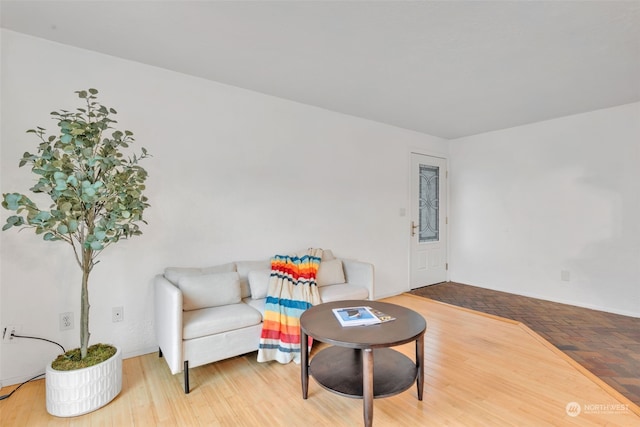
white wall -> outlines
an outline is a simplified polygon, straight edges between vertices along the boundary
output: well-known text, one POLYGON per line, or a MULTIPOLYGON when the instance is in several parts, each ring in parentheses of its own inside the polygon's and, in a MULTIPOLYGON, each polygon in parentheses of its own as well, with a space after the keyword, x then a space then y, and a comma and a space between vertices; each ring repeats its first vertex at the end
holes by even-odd
MULTIPOLYGON (((55 129, 48 112, 62 108, 73 109, 80 105, 74 91, 94 87, 100 91, 100 101, 118 110, 119 127, 133 131, 140 146, 146 147, 154 157, 144 164, 150 175, 147 194, 151 204, 142 236, 108 249, 91 277, 92 342, 111 342, 122 346, 126 357, 155 350, 151 278, 167 266, 202 266, 242 259, 260 259, 308 247, 331 248, 337 256, 370 261, 376 268, 376 299, 408 290, 408 217, 399 216, 400 208, 409 209, 409 158, 411 149, 447 154, 444 140, 184 75, 2 30, 2 118, 0 164, 1 192, 27 191, 34 182, 29 169, 16 167, 24 151, 34 151, 38 141, 24 131, 37 125, 55 129), (124 323, 111 323, 111 308, 124 306, 124 323)), ((29 229, 19 233, 15 229, 0 233, 0 324, 22 325, 22 333, 57 340, 68 348, 78 347, 78 330, 59 332, 58 314, 72 310, 78 322, 80 274, 65 243, 44 242, 29 229)), ((47 343, 22 340, 17 344, 0 346, 0 380, 5 386, 41 372, 59 349, 47 343)), ((0 220, 3 225, 10 212, 1 208, 0 220)))
POLYGON ((635 316, 640 315, 640 102, 451 141, 450 146, 450 211, 451 280, 488 288, 635 316), (561 280, 562 270, 569 272, 570 281, 561 280))

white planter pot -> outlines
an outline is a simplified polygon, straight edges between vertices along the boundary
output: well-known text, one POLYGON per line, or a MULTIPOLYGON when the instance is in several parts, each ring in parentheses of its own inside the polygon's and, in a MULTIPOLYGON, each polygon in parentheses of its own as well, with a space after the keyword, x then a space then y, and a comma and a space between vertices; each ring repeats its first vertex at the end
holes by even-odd
POLYGON ((58 371, 51 368, 51 363, 46 367, 46 407, 49 414, 59 417, 73 417, 94 411, 107 404, 119 394, 122 388, 122 351, 118 347, 116 354, 109 359, 99 364, 84 369, 69 371, 58 371))

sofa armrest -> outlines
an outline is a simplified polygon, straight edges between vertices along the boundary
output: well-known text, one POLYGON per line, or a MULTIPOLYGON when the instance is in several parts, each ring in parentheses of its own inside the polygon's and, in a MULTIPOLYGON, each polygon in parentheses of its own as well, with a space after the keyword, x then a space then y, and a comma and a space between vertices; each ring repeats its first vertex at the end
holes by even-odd
POLYGON ((374 266, 369 263, 354 260, 342 259, 343 267, 347 283, 365 287, 369 293, 368 300, 373 300, 375 296, 374 291, 374 266))
POLYGON ((174 285, 161 275, 154 277, 154 299, 155 305, 154 314, 156 337, 160 348, 172 374, 182 372, 183 368, 183 347, 182 343, 183 337, 182 317, 183 311, 183 298, 182 293, 179 288, 174 285))

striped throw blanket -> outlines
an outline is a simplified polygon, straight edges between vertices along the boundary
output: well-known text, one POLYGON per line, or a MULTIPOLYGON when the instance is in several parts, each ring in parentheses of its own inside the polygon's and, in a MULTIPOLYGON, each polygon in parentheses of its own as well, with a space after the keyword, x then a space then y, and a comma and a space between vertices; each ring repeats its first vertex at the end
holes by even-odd
MULTIPOLYGON (((281 363, 288 363, 292 361, 300 364, 300 316, 308 308, 321 302, 316 281, 316 277, 322 255, 322 249, 309 249, 305 255, 277 255, 272 258, 270 279, 265 308, 263 325, 258 352, 258 362, 263 362, 275 360, 281 363)), ((310 339, 307 345, 312 344, 310 339)))

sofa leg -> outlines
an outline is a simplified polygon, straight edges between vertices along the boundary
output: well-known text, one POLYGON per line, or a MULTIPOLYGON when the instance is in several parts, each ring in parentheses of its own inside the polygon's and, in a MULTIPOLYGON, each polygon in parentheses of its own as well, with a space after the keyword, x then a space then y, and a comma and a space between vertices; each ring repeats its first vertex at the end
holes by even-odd
POLYGON ((184 361, 184 386, 185 394, 187 394, 190 392, 189 388, 189 368, 188 361, 184 361))
POLYGON ((161 358, 163 357, 162 349, 160 348, 159 347, 158 353, 158 357, 161 358))

